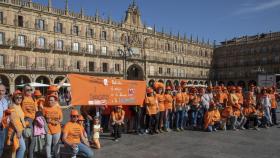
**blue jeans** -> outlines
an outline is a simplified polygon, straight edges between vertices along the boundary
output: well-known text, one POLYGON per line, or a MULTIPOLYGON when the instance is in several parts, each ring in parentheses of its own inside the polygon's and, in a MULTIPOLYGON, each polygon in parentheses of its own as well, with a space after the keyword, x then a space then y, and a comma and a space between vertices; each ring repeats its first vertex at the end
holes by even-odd
POLYGON ((59 146, 60 135, 62 134, 58 133, 56 134, 47 134, 46 150, 46 152, 47 158, 51 158, 51 150, 53 150, 55 157, 58 157, 60 147, 59 146))
POLYGON ((167 109, 166 112, 165 118, 166 116, 165 121, 165 128, 168 129, 172 128, 172 119, 173 113, 171 109, 167 109))
POLYGON ((87 118, 86 117, 85 122, 86 132, 89 139, 91 138, 92 134, 92 121, 87 118))
POLYGON ((19 148, 16 153, 16 158, 24 158, 25 150, 26 152, 26 147, 25 142, 23 137, 22 136, 19 140, 19 146, 20 144, 19 148))
POLYGON ((264 116, 266 119, 268 124, 272 124, 271 114, 270 111, 269 107, 264 107, 264 116))
POLYGON ((197 126, 197 120, 198 110, 192 109, 191 112, 191 126, 195 126, 193 127, 197 126))
POLYGON ((4 143, 6 139, 7 133, 7 129, 0 129, 0 158, 2 156, 4 147, 4 143))
POLYGON ((183 110, 180 110, 176 111, 176 128, 182 128, 183 118, 183 110))
POLYGON ((67 148, 71 150, 72 157, 73 157, 79 154, 79 155, 83 155, 81 156, 88 158, 93 158, 94 155, 93 150, 92 150, 87 146, 85 144, 79 143, 78 146, 78 150, 74 150, 71 146, 67 145, 66 146, 67 148))

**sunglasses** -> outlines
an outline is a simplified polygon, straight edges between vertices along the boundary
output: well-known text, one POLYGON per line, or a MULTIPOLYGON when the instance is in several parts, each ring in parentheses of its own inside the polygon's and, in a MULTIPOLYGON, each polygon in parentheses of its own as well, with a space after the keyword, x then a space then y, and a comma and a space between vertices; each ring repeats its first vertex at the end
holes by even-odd
POLYGON ((78 118, 80 116, 76 115, 73 115, 70 117, 74 118, 78 118))
POLYGON ((27 89, 24 91, 28 91, 29 92, 33 90, 31 89, 27 89))
POLYGON ((23 97, 15 97, 15 99, 23 99, 23 97))

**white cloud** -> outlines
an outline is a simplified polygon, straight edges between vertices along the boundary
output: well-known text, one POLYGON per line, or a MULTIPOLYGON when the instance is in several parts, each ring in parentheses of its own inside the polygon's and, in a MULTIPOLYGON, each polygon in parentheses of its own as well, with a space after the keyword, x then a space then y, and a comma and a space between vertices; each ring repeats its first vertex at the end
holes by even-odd
POLYGON ((254 3, 248 4, 249 3, 243 4, 241 4, 242 7, 237 10, 232 14, 235 15, 239 15, 249 13, 253 13, 262 11, 280 6, 280 0, 271 0, 273 1, 269 1, 264 3, 260 3, 252 4, 254 3))

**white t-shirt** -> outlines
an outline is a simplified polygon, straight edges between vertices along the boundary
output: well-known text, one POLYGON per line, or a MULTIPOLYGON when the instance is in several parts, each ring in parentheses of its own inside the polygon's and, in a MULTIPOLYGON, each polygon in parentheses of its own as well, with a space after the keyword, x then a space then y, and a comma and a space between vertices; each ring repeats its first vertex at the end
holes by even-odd
MULTIPOLYGON (((100 132, 94 132, 93 137, 95 139, 99 139, 100 135, 99 137, 100 132)), ((94 125, 93 130, 95 130, 99 131, 100 129, 100 124, 98 125, 94 125)))

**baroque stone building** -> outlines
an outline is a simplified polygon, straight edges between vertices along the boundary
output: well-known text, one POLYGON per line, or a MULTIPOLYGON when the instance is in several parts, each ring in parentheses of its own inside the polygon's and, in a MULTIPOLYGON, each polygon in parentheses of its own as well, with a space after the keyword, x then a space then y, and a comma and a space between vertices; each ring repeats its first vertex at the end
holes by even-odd
POLYGON ((270 33, 254 35, 255 36, 244 36, 239 38, 235 38, 231 40, 222 42, 220 46, 216 46, 214 50, 213 62, 214 62, 213 66, 214 72, 213 81, 220 84, 222 83, 226 85, 239 85, 245 87, 251 84, 257 85, 257 78, 258 74, 280 74, 280 32, 270 32, 270 33))
POLYGON ((168 34, 146 26, 142 23, 140 11, 134 1, 128 8, 124 21, 118 22, 113 21, 110 17, 107 19, 102 19, 96 11, 95 16, 87 16, 82 8, 80 14, 70 11, 66 0, 65 9, 58 9, 53 7, 51 0, 48 1, 48 6, 35 3, 30 0, 0 0, 0 83, 5 84, 12 92, 16 87, 16 85, 32 82, 51 84, 57 83, 64 78, 67 73, 75 73, 99 76, 106 76, 131 79, 134 80, 146 80, 148 85, 155 81, 159 81, 169 84, 178 84, 183 80, 187 80, 191 83, 197 84, 199 83, 204 84, 208 82, 212 62, 213 48, 209 43, 200 42, 177 35, 168 34))

